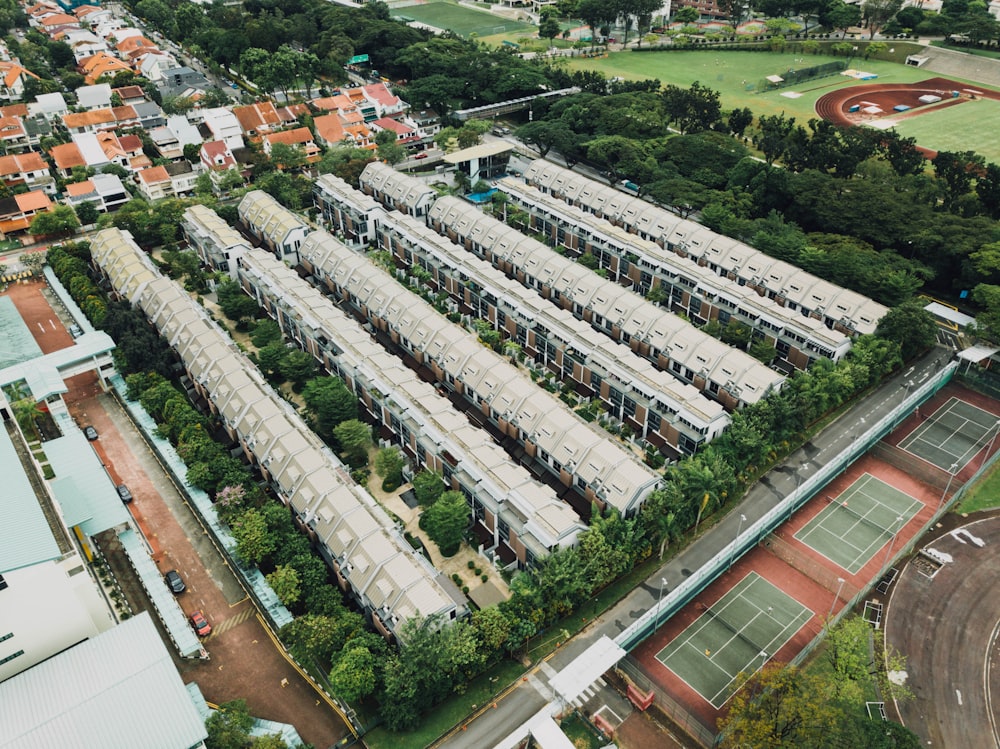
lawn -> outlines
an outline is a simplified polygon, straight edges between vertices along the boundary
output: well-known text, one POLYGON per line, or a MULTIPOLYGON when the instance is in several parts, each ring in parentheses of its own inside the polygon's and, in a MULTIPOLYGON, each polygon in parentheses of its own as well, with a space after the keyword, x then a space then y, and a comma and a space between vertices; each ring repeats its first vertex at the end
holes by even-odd
POLYGON ((922 146, 939 151, 956 151, 973 150, 985 157, 988 162, 1000 163, 1000 130, 995 126, 1000 120, 1000 100, 978 99, 974 101, 967 100, 955 106, 941 108, 913 117, 899 120, 894 128, 900 135, 913 138, 922 146))
MULTIPOLYGON (((687 87, 696 81, 719 91, 724 110, 748 106, 757 116, 783 113, 802 122, 815 117, 814 103, 823 95, 831 91, 865 83, 839 75, 809 81, 796 88, 764 92, 748 91, 746 87, 769 75, 780 75, 786 71, 844 59, 825 55, 808 55, 792 52, 689 51, 656 53, 616 52, 605 58, 573 58, 568 63, 571 69, 590 69, 603 71, 609 78, 619 76, 631 79, 658 79, 663 83, 687 87), (783 95, 793 91, 802 95, 797 98, 790 98, 783 95)), ((932 72, 891 62, 855 58, 850 67, 878 74, 878 78, 868 83, 886 82, 916 82, 936 76, 932 72)), ((965 148, 979 151, 978 139, 967 144, 965 148)))
POLYGON ((954 509, 961 514, 996 508, 1000 505, 1000 461, 991 467, 965 494, 954 509))
POLYGON ((485 12, 464 7, 451 2, 440 1, 417 5, 395 7, 392 12, 395 17, 413 20, 444 30, 449 30, 461 36, 466 37, 473 33, 480 37, 501 34, 505 34, 512 40, 515 35, 529 31, 535 32, 537 27, 522 22, 514 21, 485 12))

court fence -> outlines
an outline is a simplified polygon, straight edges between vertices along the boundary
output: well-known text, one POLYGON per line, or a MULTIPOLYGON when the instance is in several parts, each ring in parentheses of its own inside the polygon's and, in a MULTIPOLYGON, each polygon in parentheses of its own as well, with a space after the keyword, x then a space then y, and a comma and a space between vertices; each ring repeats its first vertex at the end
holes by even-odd
POLYGON ((639 664, 630 656, 626 656, 615 667, 623 678, 630 681, 643 691, 648 693, 652 692, 656 698, 654 704, 658 709, 681 729, 704 746, 714 746, 717 733, 699 721, 683 706, 675 700, 643 673, 639 664))
POLYGON ((867 452, 886 435, 896 428, 919 406, 932 397, 951 380, 958 367, 957 362, 949 362, 908 395, 902 402, 865 432, 853 439, 846 449, 817 471, 760 518, 750 524, 732 541, 721 548, 717 554, 668 593, 616 637, 615 642, 625 650, 630 651, 654 632, 658 623, 665 621, 678 612, 698 594, 727 570, 733 562, 755 547, 773 532, 834 478, 845 470, 859 457, 867 452))

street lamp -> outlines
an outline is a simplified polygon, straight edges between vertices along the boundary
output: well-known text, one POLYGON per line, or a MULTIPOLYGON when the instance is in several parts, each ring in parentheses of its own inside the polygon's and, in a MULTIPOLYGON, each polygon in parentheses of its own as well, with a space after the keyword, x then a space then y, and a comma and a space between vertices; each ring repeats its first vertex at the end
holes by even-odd
POLYGON ((827 618, 827 624, 829 627, 829 623, 832 619, 833 613, 836 606, 839 601, 843 586, 845 583, 845 578, 839 576, 838 581, 838 588, 827 618))
POLYGON ((736 550, 736 546, 741 532, 743 523, 746 522, 747 518, 744 514, 740 514, 740 517, 736 534, 731 551, 729 560, 728 569, 732 567, 736 550))
POLYGON ((854 452, 857 444, 858 439, 861 435, 863 433, 866 422, 865 418, 861 418, 856 428, 852 442, 851 449, 852 453, 854 452))
POLYGON ((892 534, 885 559, 883 563, 883 570, 889 562, 896 537, 901 529, 904 518, 901 516, 897 516, 895 529, 892 534))
POLYGON ((657 601, 657 607, 654 616, 654 627, 653 634, 658 629, 659 621, 659 617, 661 609, 661 604, 664 590, 667 586, 667 582, 665 578, 661 578, 658 600, 657 601))
POLYGON ((960 464, 956 462, 951 465, 949 472, 949 478, 945 488, 940 498, 935 514, 940 511, 951 484, 956 474, 960 464))

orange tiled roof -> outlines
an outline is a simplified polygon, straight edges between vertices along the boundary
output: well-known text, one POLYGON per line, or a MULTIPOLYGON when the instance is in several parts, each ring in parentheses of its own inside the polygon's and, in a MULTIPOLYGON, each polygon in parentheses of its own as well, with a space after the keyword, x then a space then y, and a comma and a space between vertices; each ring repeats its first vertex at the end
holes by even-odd
POLYGON ((67 129, 81 128, 91 126, 103 125, 116 122, 116 118, 114 112, 110 109, 104 108, 62 115, 62 120, 67 129))
POLYGON ((4 85, 8 88, 12 87, 22 75, 29 75, 37 79, 39 77, 16 63, 7 61, 0 61, 0 72, 4 77, 4 85))
POLYGON ((42 26, 47 27, 62 25, 78 25, 80 21, 76 17, 65 13, 59 13, 43 17, 40 22, 42 26))
POLYGON ((231 110, 237 118, 243 131, 248 132, 258 130, 265 125, 275 125, 280 124, 281 120, 273 104, 269 100, 239 107, 235 107, 231 110))
POLYGON ((89 194, 95 192, 95 188, 92 180, 89 179, 82 182, 68 184, 64 187, 67 194, 74 197, 89 194))
POLYGON ((22 120, 18 117, 4 118, 0 119, 0 139, 6 140, 23 136, 26 134, 22 120))
POLYGON ((309 129, 304 127, 293 129, 267 135, 263 138, 271 144, 282 143, 290 145, 303 145, 313 141, 313 136, 309 129))
POLYGON ((31 192, 20 194, 14 196, 18 206, 22 212, 37 211, 49 210, 52 206, 52 202, 48 195, 41 191, 31 191, 31 192))
POLYGON ((158 166, 144 169, 138 173, 139 178, 148 185, 168 181, 170 181, 170 177, 164 166, 158 166))
POLYGON ((154 42, 143 36, 134 36, 126 38, 115 45, 118 51, 124 53, 132 51, 139 47, 154 48, 158 48, 154 42))
POLYGON ((0 107, 0 118, 25 117, 29 114, 27 104, 11 104, 11 105, 0 107))
POLYGON ((340 117, 336 114, 330 114, 319 116, 314 118, 314 126, 319 137, 328 143, 336 143, 344 139, 346 134, 340 117))
POLYGON ((77 145, 73 142, 55 146, 48 151, 57 168, 68 170, 78 166, 86 166, 86 162, 83 157, 77 145))
POLYGON ((132 157, 129 161, 129 166, 134 172, 152 166, 152 160, 144 154, 142 154, 132 157))

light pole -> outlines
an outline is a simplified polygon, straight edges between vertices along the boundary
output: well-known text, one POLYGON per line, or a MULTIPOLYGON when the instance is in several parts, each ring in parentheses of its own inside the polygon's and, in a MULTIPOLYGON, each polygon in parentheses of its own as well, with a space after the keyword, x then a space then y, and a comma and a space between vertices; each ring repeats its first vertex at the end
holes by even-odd
POLYGON ((885 559, 883 563, 883 570, 889 562, 896 537, 901 529, 904 518, 901 516, 897 516, 895 529, 892 534, 885 559))
POLYGON ((998 435, 1000 432, 1000 420, 994 425, 994 433, 987 446, 980 468, 982 468, 988 460, 992 451, 998 435))
POLYGON ((945 488, 940 498, 935 514, 940 511, 951 484, 956 474, 960 464, 956 462, 951 465, 949 472, 949 478, 945 488))
POLYGON ((859 438, 863 432, 867 421, 863 418, 861 418, 856 428, 854 436, 852 441, 851 452, 855 452, 856 445, 859 438))
POLYGON ((731 551, 729 560, 728 569, 731 569, 734 559, 736 549, 736 545, 739 539, 743 524, 746 520, 746 516, 742 513, 740 516, 738 527, 731 551))
POLYGON ((653 634, 658 629, 659 619, 663 594, 664 590, 667 586, 667 582, 665 578, 661 578, 659 593, 656 611, 654 615, 654 627, 653 634))
POLYGON ((833 613, 836 606, 839 601, 843 586, 846 583, 845 578, 839 577, 838 580, 838 588, 827 618, 827 627, 832 619, 833 613))

